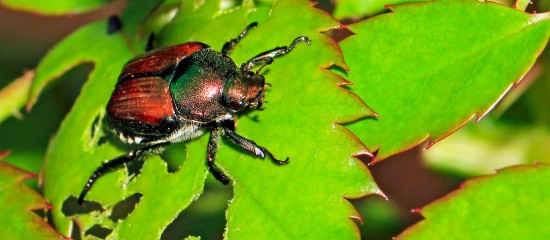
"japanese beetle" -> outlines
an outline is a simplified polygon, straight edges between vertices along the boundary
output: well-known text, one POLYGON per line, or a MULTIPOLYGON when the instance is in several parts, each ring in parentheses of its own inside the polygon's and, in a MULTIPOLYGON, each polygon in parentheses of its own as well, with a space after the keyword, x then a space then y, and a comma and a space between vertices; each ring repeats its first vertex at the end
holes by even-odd
POLYGON ((236 38, 225 43, 221 52, 215 51, 206 44, 198 42, 190 42, 149 51, 130 60, 123 68, 113 93, 108 103, 106 119, 111 130, 125 143, 141 145, 140 148, 106 162, 96 169, 87 182, 78 199, 78 204, 83 204, 85 196, 99 177, 113 169, 119 168, 126 163, 147 158, 161 153, 170 143, 191 141, 207 131, 211 132, 206 155, 206 159, 209 170, 217 180, 225 184, 229 182, 228 178, 214 163, 220 136, 224 136, 233 143, 261 158, 269 157, 274 164, 285 165, 290 160, 278 160, 265 148, 235 132, 236 119, 235 113, 248 109, 261 109, 266 86, 265 77, 259 73, 263 67, 273 62, 274 58, 288 54, 300 41, 310 44, 310 38, 302 36, 297 38, 288 46, 278 47, 259 54, 238 67, 228 55, 236 46, 249 30, 257 26, 257 23, 252 23, 236 38), (258 67, 257 71, 251 72, 254 67, 258 67))

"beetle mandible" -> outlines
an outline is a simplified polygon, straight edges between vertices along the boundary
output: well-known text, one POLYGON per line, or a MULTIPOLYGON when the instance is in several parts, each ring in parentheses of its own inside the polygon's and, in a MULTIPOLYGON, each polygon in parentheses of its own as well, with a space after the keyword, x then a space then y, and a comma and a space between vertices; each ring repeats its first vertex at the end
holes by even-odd
POLYGON ((140 160, 162 153, 170 143, 191 141, 208 131, 212 132, 207 147, 206 160, 209 170, 217 180, 225 184, 229 182, 229 178, 214 164, 220 136, 224 136, 233 143, 245 150, 262 158, 268 157, 276 165, 286 165, 290 159, 277 160, 270 151, 235 132, 236 118, 234 114, 248 108, 261 109, 267 84, 260 72, 263 67, 273 62, 274 58, 288 54, 300 42, 310 43, 310 38, 303 36, 295 38, 289 46, 279 47, 259 54, 238 67, 228 55, 257 23, 253 22, 239 36, 225 43, 220 52, 214 50, 204 43, 198 42, 190 42, 149 51, 130 60, 123 68, 107 106, 106 120, 111 129, 124 143, 137 144, 142 147, 105 162, 95 170, 88 180, 78 199, 78 204, 83 204, 85 196, 100 176, 129 162, 140 160), (258 66, 256 72, 251 70, 258 66))

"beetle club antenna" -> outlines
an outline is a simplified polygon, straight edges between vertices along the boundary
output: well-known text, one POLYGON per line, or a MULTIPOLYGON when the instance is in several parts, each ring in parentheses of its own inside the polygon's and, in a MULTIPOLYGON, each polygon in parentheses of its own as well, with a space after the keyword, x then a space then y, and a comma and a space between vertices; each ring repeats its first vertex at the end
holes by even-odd
POLYGON ((288 54, 292 50, 293 50, 296 44, 300 42, 305 42, 310 46, 311 42, 310 38, 304 36, 300 36, 293 40, 293 42, 288 46, 281 47, 277 47, 273 49, 259 54, 251 59, 245 63, 241 65, 241 71, 249 71, 253 68, 259 64, 263 63, 259 70, 272 63, 274 58, 288 54))
POLYGON ((252 22, 254 23, 249 24, 237 38, 232 39, 224 44, 223 48, 222 49, 222 55, 224 56, 228 56, 228 55, 236 46, 240 41, 243 38, 247 35, 248 31, 257 26, 259 24, 256 22, 252 22))

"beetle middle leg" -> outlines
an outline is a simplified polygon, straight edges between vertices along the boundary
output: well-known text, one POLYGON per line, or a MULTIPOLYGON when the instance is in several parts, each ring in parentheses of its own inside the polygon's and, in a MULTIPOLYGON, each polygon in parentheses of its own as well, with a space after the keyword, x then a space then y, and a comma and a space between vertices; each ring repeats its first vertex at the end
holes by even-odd
POLYGON ((226 136, 230 141, 244 149, 254 154, 263 158, 269 157, 272 162, 278 165, 285 165, 289 163, 289 159, 288 157, 284 160, 279 160, 274 157, 272 153, 265 148, 257 144, 253 141, 246 138, 236 133, 234 130, 235 123, 234 120, 227 120, 222 122, 221 126, 223 130, 224 136, 226 136))
POLYGON ((131 151, 125 155, 123 155, 103 163, 101 166, 96 169, 87 181, 85 186, 81 192, 78 199, 78 204, 83 206, 85 196, 88 193, 99 177, 111 171, 116 170, 120 168, 125 164, 131 162, 151 156, 160 154, 169 143, 161 143, 131 151))

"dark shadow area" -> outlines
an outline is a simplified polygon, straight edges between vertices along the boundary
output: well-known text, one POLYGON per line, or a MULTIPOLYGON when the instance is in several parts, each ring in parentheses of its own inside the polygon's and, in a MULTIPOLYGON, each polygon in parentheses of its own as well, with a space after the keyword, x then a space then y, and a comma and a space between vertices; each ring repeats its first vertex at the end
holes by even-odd
POLYGON ((100 117, 98 114, 94 119, 94 120, 91 126, 90 127, 90 135, 92 139, 94 138, 96 133, 98 130, 100 126, 99 127, 100 121, 100 117))
POLYGON ((369 169, 375 181, 388 198, 388 201, 378 196, 374 195, 351 201, 358 210, 364 220, 364 224, 359 226, 361 230, 362 239, 391 239, 396 236, 409 226, 423 219, 418 213, 413 213, 412 210, 422 207, 443 196, 456 189, 459 185, 460 181, 437 174, 424 166, 420 155, 421 147, 417 147, 407 151, 393 156, 383 161, 370 166, 369 169), (387 222, 381 226, 380 222, 387 222))
POLYGON ((187 157, 187 148, 186 143, 173 143, 166 148, 165 152, 161 155, 161 159, 167 163, 167 171, 170 173, 176 173, 180 169, 187 157))
POLYGON ((79 227, 73 220, 72 225, 72 229, 73 229, 72 233, 70 237, 71 237, 71 240, 80 240, 82 239, 80 235, 81 235, 81 232, 79 227))
POLYGON ((161 237, 162 240, 177 240, 186 238, 188 236, 199 236, 204 240, 216 240, 223 239, 223 234, 226 222, 225 219, 225 210, 228 206, 228 202, 232 197, 231 187, 227 187, 216 181, 208 181, 204 191, 199 200, 194 202, 173 221, 164 231, 161 237))
POLYGON ((111 216, 108 218, 112 220, 112 221, 116 223, 117 221, 122 220, 128 217, 134 210, 137 205, 140 201, 143 194, 139 193, 136 193, 131 196, 117 203, 113 208, 111 216))
POLYGON ((90 235, 100 239, 104 239, 113 231, 110 229, 106 228, 99 225, 95 225, 87 231, 85 232, 85 236, 88 235, 90 235))
POLYGON ((96 202, 90 201, 85 201, 83 205, 79 205, 75 196, 69 196, 63 203, 62 207, 62 211, 65 216, 73 216, 79 214, 85 214, 90 213, 94 211, 104 211, 102 205, 96 202))

